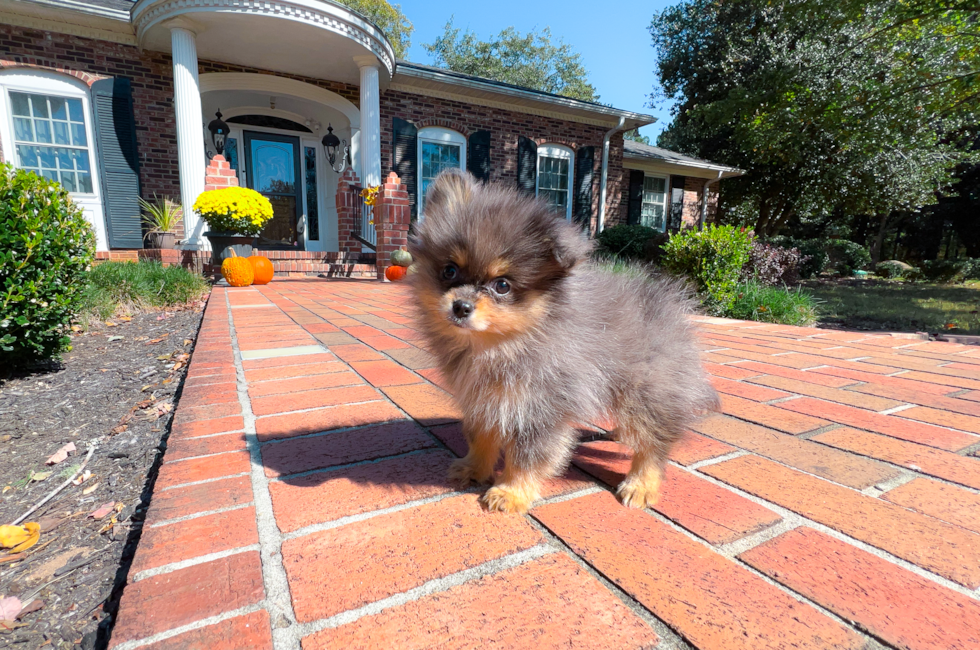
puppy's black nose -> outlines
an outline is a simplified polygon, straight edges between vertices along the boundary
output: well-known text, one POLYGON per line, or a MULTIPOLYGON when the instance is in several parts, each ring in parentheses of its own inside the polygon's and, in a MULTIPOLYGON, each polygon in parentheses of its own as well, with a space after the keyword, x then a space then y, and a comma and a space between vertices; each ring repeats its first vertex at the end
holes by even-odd
POLYGON ((474 310, 474 306, 473 303, 467 300, 454 300, 452 307, 453 313, 457 318, 462 319, 466 318, 471 315, 474 310))

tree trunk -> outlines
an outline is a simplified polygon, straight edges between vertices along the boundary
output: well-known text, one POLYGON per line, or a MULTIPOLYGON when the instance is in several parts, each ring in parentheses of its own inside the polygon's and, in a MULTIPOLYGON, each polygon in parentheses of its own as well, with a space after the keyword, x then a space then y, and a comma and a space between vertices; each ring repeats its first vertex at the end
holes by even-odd
POLYGON ((761 198, 757 221, 755 225, 754 232, 759 236, 763 235, 766 231, 769 222, 770 206, 769 197, 761 198))
POLYGON ((879 226, 877 234, 871 250, 872 267, 876 266, 880 260, 881 252, 888 223, 888 213, 881 213, 879 216, 879 226))
POLYGON ((774 220, 770 221, 768 236, 772 237, 777 236, 786 224, 795 214, 795 208, 791 207, 787 207, 784 202, 782 209, 782 213, 774 220))

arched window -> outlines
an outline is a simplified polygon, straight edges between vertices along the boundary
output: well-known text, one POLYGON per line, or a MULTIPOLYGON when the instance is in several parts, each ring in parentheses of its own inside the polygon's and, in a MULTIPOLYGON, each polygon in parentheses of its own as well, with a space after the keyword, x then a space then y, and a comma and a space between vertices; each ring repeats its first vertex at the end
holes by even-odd
POLYGON ((418 131, 418 197, 420 219, 424 214, 424 203, 426 191, 431 183, 440 172, 448 168, 466 169, 466 140, 463 135, 455 131, 440 127, 426 127, 418 131))
POLYGON ((537 172, 536 193, 567 219, 571 219, 572 203, 572 171, 574 167, 574 152, 568 147, 556 144, 544 144, 537 147, 537 172))
POLYGON ((4 143, 12 143, 6 154, 16 167, 29 170, 60 183, 71 193, 91 196, 97 194, 97 183, 91 126, 88 88, 68 77, 40 71, 19 71, 0 75, 3 100, 0 104, 0 131, 4 143))

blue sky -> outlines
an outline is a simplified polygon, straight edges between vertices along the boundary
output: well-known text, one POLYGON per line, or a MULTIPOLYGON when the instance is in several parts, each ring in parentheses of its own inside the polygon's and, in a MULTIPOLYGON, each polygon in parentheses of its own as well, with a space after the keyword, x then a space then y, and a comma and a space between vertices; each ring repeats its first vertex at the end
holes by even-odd
POLYGON ((650 114, 658 118, 658 122, 640 130, 655 142, 656 135, 670 122, 669 106, 649 107, 649 96, 655 84, 654 57, 650 36, 647 30, 653 15, 672 3, 663 0, 647 1, 621 0, 611 5, 573 0, 562 3, 525 0, 497 0, 493 2, 451 2, 447 0, 403 0, 400 4, 403 11, 415 27, 408 59, 423 64, 432 64, 431 56, 422 48, 422 43, 430 43, 442 33, 445 24, 451 16, 455 16, 454 24, 464 30, 468 28, 484 39, 511 25, 521 32, 550 27, 554 37, 559 37, 578 51, 601 100, 617 108, 650 114))

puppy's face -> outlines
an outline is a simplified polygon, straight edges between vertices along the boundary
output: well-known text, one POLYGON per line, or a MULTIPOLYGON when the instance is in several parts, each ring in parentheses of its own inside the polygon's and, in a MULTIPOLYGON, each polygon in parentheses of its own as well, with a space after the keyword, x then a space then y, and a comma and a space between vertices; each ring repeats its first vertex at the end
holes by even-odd
POLYGON ((445 172, 432 184, 425 202, 425 217, 409 247, 419 267, 412 281, 423 313, 423 324, 442 339, 464 344, 480 341, 484 344, 529 332, 545 318, 561 281, 588 252, 589 245, 576 228, 550 211, 544 204, 520 195, 516 191, 480 184, 468 174, 445 172))

